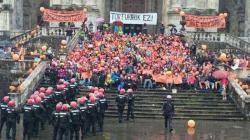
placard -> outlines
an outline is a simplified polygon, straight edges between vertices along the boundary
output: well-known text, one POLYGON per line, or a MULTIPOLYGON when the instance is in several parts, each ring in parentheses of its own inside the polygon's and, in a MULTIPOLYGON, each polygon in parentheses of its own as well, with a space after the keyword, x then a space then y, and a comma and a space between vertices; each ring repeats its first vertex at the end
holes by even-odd
POLYGON ((120 21, 124 23, 122 24, 139 24, 156 25, 157 23, 157 13, 132 13, 116 12, 110 11, 110 23, 112 23, 116 21, 120 21))

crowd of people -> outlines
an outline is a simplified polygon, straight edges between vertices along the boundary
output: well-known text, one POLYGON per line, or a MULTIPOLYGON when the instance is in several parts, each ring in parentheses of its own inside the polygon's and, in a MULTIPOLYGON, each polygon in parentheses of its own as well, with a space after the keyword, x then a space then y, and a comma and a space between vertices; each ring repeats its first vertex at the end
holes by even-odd
MULTIPOLYGON (((217 79, 213 74, 218 63, 218 55, 203 48, 202 51, 197 53, 197 46, 193 44, 189 44, 181 35, 173 34, 168 36, 163 34, 154 35, 144 34, 139 34, 134 36, 128 35, 120 35, 108 32, 96 32, 88 36, 88 40, 81 40, 78 45, 70 52, 65 60, 61 60, 57 58, 52 59, 50 67, 45 74, 51 86, 47 88, 41 87, 31 95, 25 104, 20 108, 16 109, 14 101, 5 96, 1 105, 1 131, 5 122, 6 124, 6 138, 11 139, 15 139, 16 123, 19 123, 20 117, 20 113, 23 113, 23 137, 29 139, 33 136, 38 136, 40 125, 43 130, 46 122, 53 125, 54 129, 53 138, 55 140, 70 136, 70 140, 75 136, 75 139, 79 139, 81 130, 82 137, 91 132, 95 135, 97 125, 99 128, 99 132, 103 132, 103 123, 105 110, 108 108, 107 102, 104 95, 105 89, 116 88, 120 93, 116 98, 119 122, 121 123, 123 119, 123 114, 126 103, 128 104, 127 120, 134 119, 134 103, 135 97, 132 93, 139 88, 150 89, 160 87, 166 89, 182 89, 220 91, 224 93, 226 89, 228 82, 227 78, 217 79), (90 87, 90 93, 83 97, 77 98, 79 86, 90 87), (12 130, 12 136, 10 136, 10 130, 12 130), (125 95, 126 91, 129 94, 125 95)), ((171 123, 171 117, 174 111, 174 107, 172 103, 170 108, 168 102, 171 98, 168 96, 163 108, 166 124, 164 125, 172 130, 171 123), (168 113, 164 112, 169 109, 168 113)), ((229 56, 226 62, 229 66, 236 67, 238 61, 233 63, 234 58, 229 56)), ((248 66, 247 62, 244 66, 248 66)))
POLYGON ((45 88, 41 87, 32 94, 27 100, 25 104, 18 108, 16 108, 15 101, 11 100, 8 95, 3 98, 0 108, 1 110, 1 131, 5 123, 6 125, 6 139, 16 139, 16 124, 20 122, 20 114, 23 114, 23 139, 28 139, 28 140, 32 137, 37 137, 39 133, 40 128, 45 129, 45 124, 47 123, 52 125, 54 129, 53 132, 53 140, 57 140, 68 139, 72 140, 74 139, 78 140, 80 136, 80 130, 82 139, 86 134, 91 133, 96 134, 96 126, 101 133, 103 131, 104 115, 105 111, 107 108, 107 102, 104 96, 104 89, 102 88, 93 87, 90 89, 90 93, 85 96, 78 98, 75 97, 78 95, 78 88, 77 81, 73 78, 67 81, 63 79, 56 79, 50 78, 49 84, 53 85, 56 81, 57 84, 54 88, 52 87, 45 88))
MULTIPOLYGON (((190 45, 178 35, 167 36, 162 34, 153 36, 146 34, 140 34, 135 36, 127 35, 122 35, 122 36, 112 33, 103 33, 97 32, 90 37, 89 40, 84 42, 81 47, 76 48, 68 55, 68 62, 61 63, 62 65, 59 74, 63 75, 72 74, 71 70, 66 70, 65 66, 71 65, 71 67, 77 70, 76 78, 80 79, 80 84, 86 86, 96 86, 106 88, 115 88, 119 90, 123 88, 127 89, 131 88, 135 91, 138 87, 147 88, 151 88, 162 87, 167 89, 178 88, 185 89, 218 90, 221 84, 226 84, 227 82, 224 83, 212 76, 212 73, 216 70, 215 65, 218 62, 216 54, 207 51, 201 55, 196 55, 196 51, 197 49, 195 45, 190 45)), ((60 64, 60 60, 51 60, 56 64, 60 64)))

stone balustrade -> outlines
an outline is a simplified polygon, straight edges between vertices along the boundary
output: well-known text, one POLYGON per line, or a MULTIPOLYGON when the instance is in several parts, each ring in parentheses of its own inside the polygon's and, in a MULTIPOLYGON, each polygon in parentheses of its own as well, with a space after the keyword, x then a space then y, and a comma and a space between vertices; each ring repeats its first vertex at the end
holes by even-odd
POLYGON ((241 112, 241 113, 245 115, 246 119, 250 119, 250 95, 246 95, 248 94, 241 88, 241 86, 232 79, 229 79, 229 88, 228 92, 230 99, 234 100, 233 101, 237 106, 237 107, 241 112))
MULTIPOLYGON (((43 78, 46 69, 49 65, 49 62, 44 61, 40 63, 32 72, 25 80, 20 86, 23 90, 21 93, 9 93, 9 94, 11 97, 12 100, 13 98, 16 102, 17 107, 23 104, 30 95, 37 87, 40 83, 43 78)), ((75 34, 68 44, 67 45, 67 50, 68 52, 72 51, 73 48, 77 45, 79 34, 80 33, 75 30, 75 34)), ((63 56, 66 57, 66 56, 67 55, 63 56)))
POLYGON ((248 54, 250 54, 250 43, 247 42, 237 37, 233 36, 229 34, 224 33, 208 32, 188 32, 190 33, 186 33, 195 41, 213 42, 221 43, 225 43, 227 44, 248 54))
POLYGON ((72 30, 72 35, 74 36, 79 29, 80 28, 71 27, 73 28, 63 28, 57 27, 59 28, 55 27, 41 27, 43 28, 39 28, 34 30, 26 31, 26 32, 11 38, 11 40, 14 44, 22 42, 20 43, 24 44, 28 43, 31 39, 37 38, 41 36, 66 36, 67 30, 72 30))
POLYGON ((48 67, 48 63, 44 61, 40 63, 32 72, 25 80, 20 86, 22 88, 22 92, 20 93, 9 93, 9 97, 10 95, 11 99, 14 99, 15 101, 17 106, 19 106, 25 102, 27 97, 29 96, 39 84, 43 77, 46 69, 48 67))

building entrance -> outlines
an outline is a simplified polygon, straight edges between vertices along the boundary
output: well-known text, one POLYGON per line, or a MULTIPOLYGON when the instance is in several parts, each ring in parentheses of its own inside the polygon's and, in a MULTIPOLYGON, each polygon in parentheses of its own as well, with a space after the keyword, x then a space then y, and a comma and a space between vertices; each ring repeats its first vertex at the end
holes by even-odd
POLYGON ((128 34, 131 33, 131 35, 136 35, 142 32, 142 25, 134 24, 124 24, 123 29, 124 34, 128 34))

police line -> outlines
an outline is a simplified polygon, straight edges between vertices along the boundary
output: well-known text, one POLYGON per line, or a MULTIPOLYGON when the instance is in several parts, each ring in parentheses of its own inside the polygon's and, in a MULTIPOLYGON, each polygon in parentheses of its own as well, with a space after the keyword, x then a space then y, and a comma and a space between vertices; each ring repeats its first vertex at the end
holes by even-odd
POLYGON ((139 24, 156 25, 157 23, 157 13, 130 13, 116 12, 110 11, 110 23, 112 23, 116 21, 120 21, 124 23, 122 24, 139 24))

